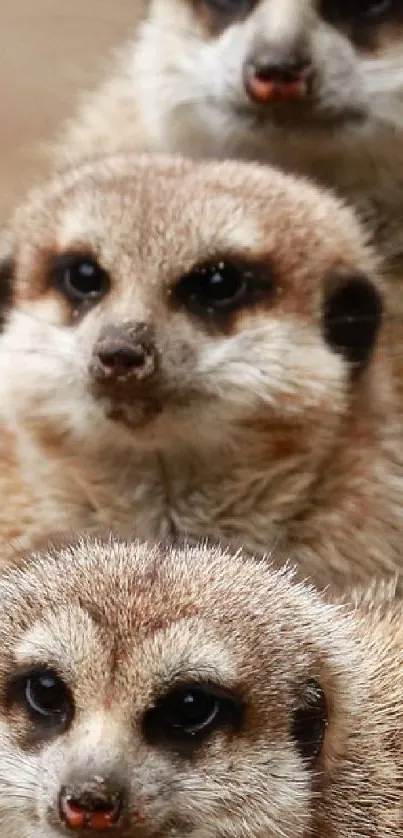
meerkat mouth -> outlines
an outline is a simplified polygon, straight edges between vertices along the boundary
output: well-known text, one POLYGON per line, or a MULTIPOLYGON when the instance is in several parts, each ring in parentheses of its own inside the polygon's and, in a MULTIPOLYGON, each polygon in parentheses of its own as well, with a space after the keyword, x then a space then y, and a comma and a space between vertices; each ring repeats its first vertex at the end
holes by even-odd
POLYGON ((214 404, 216 400, 214 396, 200 391, 196 388, 189 386, 182 389, 180 387, 161 382, 152 386, 144 386, 139 390, 122 388, 121 390, 117 389, 110 393, 106 393, 93 382, 90 388, 91 395, 102 408, 107 419, 115 424, 123 425, 132 432, 140 432, 144 429, 148 429, 156 420, 163 416, 169 426, 172 421, 176 424, 187 415, 190 407, 192 414, 198 405, 214 404))
POLYGON ((357 106, 350 106, 340 110, 330 108, 321 103, 319 99, 311 98, 309 102, 302 102, 290 104, 286 102, 273 102, 269 109, 266 105, 255 103, 238 103, 233 105, 233 111, 237 117, 249 123, 252 128, 261 129, 292 128, 295 133, 304 133, 308 130, 326 133, 330 130, 342 130, 348 127, 358 127, 366 121, 367 115, 365 109, 357 106))
POLYGON ((140 430, 150 425, 163 411, 163 407, 161 403, 156 401, 143 401, 138 404, 131 404, 127 402, 113 402, 110 400, 103 400, 105 412, 107 419, 117 424, 123 424, 130 430, 140 430))

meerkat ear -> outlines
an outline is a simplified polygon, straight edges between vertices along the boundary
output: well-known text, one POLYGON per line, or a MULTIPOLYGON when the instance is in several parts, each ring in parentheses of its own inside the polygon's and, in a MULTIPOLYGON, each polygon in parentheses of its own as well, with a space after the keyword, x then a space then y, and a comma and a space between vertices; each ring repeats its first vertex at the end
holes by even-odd
POLYGON ((3 253, 1 251, 1 245, 0 248, 0 331, 2 330, 6 320, 8 312, 12 305, 13 289, 14 267, 14 259, 11 252, 3 253))
POLYGON ((376 342, 383 315, 383 299, 381 293, 371 279, 364 274, 351 273, 346 269, 332 270, 326 281, 323 315, 323 329, 325 339, 328 345, 341 354, 352 364, 360 366, 365 366, 369 359, 376 342))
POLYGON ((292 735, 300 754, 309 765, 313 764, 321 750, 328 721, 327 708, 324 691, 318 682, 314 679, 310 679, 305 683, 296 709, 295 709, 292 728, 292 735))

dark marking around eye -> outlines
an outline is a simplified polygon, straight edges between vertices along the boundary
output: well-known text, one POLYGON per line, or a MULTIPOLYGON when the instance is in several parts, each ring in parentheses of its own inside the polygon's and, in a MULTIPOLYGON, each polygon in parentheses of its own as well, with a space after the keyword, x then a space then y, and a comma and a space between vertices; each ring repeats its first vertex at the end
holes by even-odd
POLYGON ((108 274, 98 263, 92 254, 71 251, 53 256, 50 266, 49 273, 50 285, 60 292, 76 309, 91 306, 104 296, 110 290, 110 279, 108 274))
POLYGON ((398 12, 396 0, 321 0, 320 5, 320 11, 324 18, 330 22, 336 24, 358 25, 366 26, 377 25, 394 16, 398 12))
POLYGON ((195 12, 201 23, 208 33, 214 37, 218 35, 228 26, 237 21, 244 20, 257 4, 258 0, 188 0, 194 8, 195 12))
POLYGON ((152 745, 171 748, 185 755, 189 755, 196 746, 212 735, 215 730, 225 728, 235 731, 239 729, 242 720, 243 710, 240 700, 229 691, 210 683, 190 683, 173 687, 166 695, 158 699, 153 707, 148 710, 143 721, 144 738, 152 745))
POLYGON ((173 298, 177 304, 188 309, 192 313, 204 319, 226 318, 239 309, 254 305, 264 298, 270 297, 274 290, 274 283, 268 265, 230 257, 223 257, 197 265, 190 271, 179 279, 172 292, 173 298))
POLYGON ((204 5, 212 11, 218 14, 229 16, 242 16, 249 12, 256 4, 256 0, 203 0, 204 5))
POLYGON ((38 741, 63 733, 70 725, 74 715, 74 701, 69 688, 64 681, 53 669, 40 665, 34 665, 14 672, 10 677, 6 687, 5 704, 11 712, 16 711, 23 712, 27 719, 28 727, 27 743, 38 741))

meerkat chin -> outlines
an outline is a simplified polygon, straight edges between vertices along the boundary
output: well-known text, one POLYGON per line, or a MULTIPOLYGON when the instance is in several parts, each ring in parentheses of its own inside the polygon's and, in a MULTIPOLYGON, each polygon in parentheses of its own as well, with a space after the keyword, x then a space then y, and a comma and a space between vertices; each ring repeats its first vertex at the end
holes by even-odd
POLYGON ((29 548, 50 531, 119 527, 142 538, 162 538, 169 534, 213 538, 261 554, 278 541, 288 551, 297 548, 301 571, 322 584, 392 571, 401 561, 403 485, 401 402, 394 367, 396 348, 389 330, 381 329, 383 301, 376 262, 351 211, 316 187, 267 167, 229 163, 194 163, 176 158, 121 155, 83 167, 37 191, 15 217, 7 269, 13 305, 0 345, 1 492, 0 534, 3 560, 16 547, 29 548))
POLYGON ((401 214, 403 187, 403 2, 397 0, 215 0, 151 0, 146 21, 135 32, 116 63, 112 64, 100 89, 84 96, 83 104, 69 126, 63 126, 55 155, 58 165, 84 157, 126 149, 179 152, 194 157, 232 157, 277 164, 295 173, 305 174, 337 190, 356 205, 384 258, 396 305, 403 314, 401 284, 403 261, 401 214))
POLYGON ((119 838, 186 838, 193 835, 199 838, 304 838, 308 835, 343 838, 393 834, 401 819, 401 700, 403 663, 401 607, 385 596, 369 609, 364 597, 348 607, 325 602, 311 587, 294 584, 289 572, 276 572, 262 563, 223 553, 219 548, 151 546, 140 542, 128 544, 111 537, 110 541, 84 540, 35 555, 21 569, 5 571, 0 580, 0 834, 6 838, 54 838, 61 834, 95 835, 103 831, 119 838))

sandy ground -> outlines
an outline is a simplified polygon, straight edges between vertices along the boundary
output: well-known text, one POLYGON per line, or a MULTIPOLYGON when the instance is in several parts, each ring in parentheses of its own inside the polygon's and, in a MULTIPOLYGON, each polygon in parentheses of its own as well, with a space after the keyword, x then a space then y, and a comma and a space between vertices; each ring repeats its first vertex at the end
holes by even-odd
POLYGON ((138 6, 144 0, 0 0, 0 185, 0 223, 33 180, 42 176, 45 170, 44 160, 35 153, 39 143, 52 137, 63 118, 73 113, 80 88, 91 88, 101 76, 109 50, 127 39, 138 15, 138 6))

